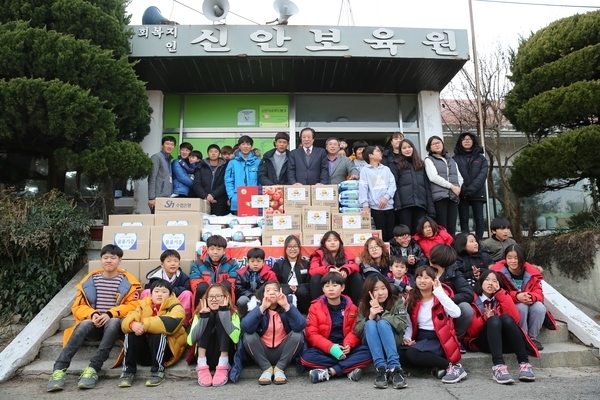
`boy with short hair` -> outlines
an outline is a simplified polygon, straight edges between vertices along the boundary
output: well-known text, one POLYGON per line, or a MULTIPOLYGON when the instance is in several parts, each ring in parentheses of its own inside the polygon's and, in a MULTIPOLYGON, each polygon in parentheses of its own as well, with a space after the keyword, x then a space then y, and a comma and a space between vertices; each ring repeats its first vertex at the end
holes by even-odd
POLYGON ((307 323, 305 334, 309 348, 303 352, 300 358, 302 365, 313 368, 309 373, 310 382, 316 383, 328 380, 332 377, 346 374, 351 381, 358 381, 362 376, 362 369, 372 362, 371 354, 367 346, 361 344, 361 340, 354 334, 354 327, 357 321, 358 310, 349 297, 342 295, 344 288, 344 280, 341 274, 337 272, 329 272, 323 276, 321 283, 324 294, 312 302, 308 312, 307 323))
POLYGON ((161 140, 161 151, 151 156, 151 160, 153 164, 153 168, 148 178, 148 206, 153 214, 155 210, 155 199, 158 197, 170 197, 173 193, 172 166, 171 161, 172 157, 171 154, 175 146, 176 140, 173 136, 164 136, 161 140))
POLYGON ((241 316, 245 316, 248 312, 256 306, 257 302, 255 295, 258 289, 266 282, 270 280, 277 281, 277 277, 270 267, 264 263, 265 257, 265 251, 259 248, 252 248, 247 253, 247 259, 248 265, 239 271, 236 279, 235 292, 237 299, 237 306, 241 316))
POLYGON ((230 209, 232 214, 237 215, 238 205, 238 186, 258 186, 258 168, 261 160, 252 152, 253 140, 249 135, 243 135, 238 139, 239 150, 235 153, 235 157, 227 164, 224 180, 227 193, 230 204, 230 209))
POLYGON ((490 224, 491 225, 492 237, 485 239, 482 243, 482 245, 488 248, 493 261, 496 262, 503 259, 506 248, 511 245, 517 244, 515 240, 510 237, 511 233, 511 226, 509 221, 505 218, 495 217, 490 224))
POLYGON ((81 390, 94 388, 98 378, 98 373, 107 359, 116 340, 121 334, 121 318, 137 307, 139 293, 141 286, 137 279, 131 274, 124 270, 119 268, 123 255, 123 251, 120 247, 113 245, 106 245, 101 250, 101 270, 96 270, 88 274, 76 285, 77 295, 71 310, 75 320, 75 326, 65 329, 63 339, 63 350, 55 362, 52 374, 47 386, 48 392, 63 390, 65 381, 66 370, 70 365, 72 358, 87 338, 101 340, 98 349, 90 361, 89 366, 84 369, 79 379, 78 386, 81 390))
POLYGON ((213 283, 220 283, 228 289, 233 297, 234 293, 235 281, 238 275, 239 265, 235 259, 230 259, 226 257, 227 240, 222 236, 218 235, 214 235, 209 237, 206 243, 206 255, 203 262, 196 261, 191 265, 190 282, 190 286, 193 293, 194 304, 194 308, 198 305, 199 301, 208 289, 213 283))
MULTIPOLYGON (((193 185, 193 175, 196 165, 191 163, 190 158, 194 153, 192 145, 188 142, 183 142, 180 146, 180 154, 178 158, 172 162, 173 186, 173 193, 170 197, 186 197, 190 194, 190 190, 193 185)), ((196 159, 196 163, 202 157, 200 153, 196 151, 194 156, 196 159)))
POLYGON ((181 255, 175 250, 165 250, 160 257, 161 265, 147 273, 146 278, 149 282, 145 285, 139 299, 143 299, 151 294, 151 287, 155 280, 167 280, 172 286, 172 290, 175 295, 185 310, 185 317, 184 326, 189 325, 192 317, 192 309, 193 295, 190 289, 190 278, 180 269, 180 263, 181 255))
POLYGON ((403 293, 407 293, 415 287, 415 279, 413 275, 408 272, 408 258, 401 256, 391 256, 390 259, 391 264, 388 275, 388 280, 394 291, 398 292, 393 294, 403 293))
POLYGON ((177 362, 186 349, 187 335, 183 326, 185 311, 173 293, 173 286, 165 279, 155 279, 151 285, 151 295, 140 301, 138 307, 124 318, 121 324, 121 328, 125 334, 123 370, 118 387, 131 387, 138 364, 147 366, 151 366, 151 376, 146 382, 146 387, 154 387, 160 385, 165 379, 165 368, 177 362))
POLYGON ((395 226, 392 233, 393 239, 389 241, 390 249, 390 256, 398 256, 407 257, 408 261, 407 268, 408 266, 408 272, 414 275, 416 268, 423 265, 428 265, 428 261, 420 246, 412 237, 410 233, 410 228, 403 224, 395 226))

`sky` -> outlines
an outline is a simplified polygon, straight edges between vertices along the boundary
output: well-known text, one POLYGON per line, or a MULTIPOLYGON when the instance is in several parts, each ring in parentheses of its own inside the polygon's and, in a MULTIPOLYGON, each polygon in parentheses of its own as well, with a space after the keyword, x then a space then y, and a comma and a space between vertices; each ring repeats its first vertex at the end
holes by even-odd
MULTIPOLYGON (((410 27, 456 29, 468 29, 470 35, 469 0, 291 0, 299 7, 299 13, 289 19, 289 25, 315 25, 334 26, 338 24, 342 2, 344 6, 340 25, 349 25, 347 2, 350 3, 355 26, 388 27, 410 27)), ((508 47, 518 47, 519 37, 526 37, 556 20, 579 13, 600 9, 599 0, 504 0, 500 3, 495 0, 473 0, 473 13, 477 51, 484 51, 499 42, 508 47), (532 3, 543 4, 589 6, 589 8, 524 4, 511 3, 532 3)), ((132 16, 131 24, 139 26, 144 10, 151 5, 160 9, 163 16, 182 25, 211 25, 211 21, 185 5, 201 12, 203 0, 132 0, 127 10, 132 16)), ((229 0, 230 10, 225 23, 232 25, 247 25, 256 22, 262 25, 278 17, 278 13, 273 9, 273 0, 229 0)))

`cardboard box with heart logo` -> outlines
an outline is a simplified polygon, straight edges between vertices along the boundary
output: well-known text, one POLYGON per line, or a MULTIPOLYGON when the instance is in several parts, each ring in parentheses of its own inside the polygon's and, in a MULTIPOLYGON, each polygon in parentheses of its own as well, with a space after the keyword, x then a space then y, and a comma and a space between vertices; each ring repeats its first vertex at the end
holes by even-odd
POLYGON ((199 228, 196 224, 191 226, 156 226, 152 227, 151 235, 150 256, 151 259, 159 259, 162 252, 168 249, 173 249, 178 251, 182 259, 191 259, 195 258, 196 243, 199 238, 199 228))
POLYGON ((121 214, 117 215, 109 215, 109 226, 150 226, 154 225, 155 221, 155 216, 150 214, 121 214))
POLYGON ((203 229, 205 214, 192 212, 181 212, 177 213, 173 212, 174 213, 166 213, 156 214, 154 226, 190 226, 194 225, 199 227, 200 231, 203 229))
POLYGON ((132 259, 137 260, 149 258, 150 231, 151 227, 147 226, 105 226, 103 230, 103 236, 102 245, 112 244, 120 247, 124 252, 123 259, 132 259))

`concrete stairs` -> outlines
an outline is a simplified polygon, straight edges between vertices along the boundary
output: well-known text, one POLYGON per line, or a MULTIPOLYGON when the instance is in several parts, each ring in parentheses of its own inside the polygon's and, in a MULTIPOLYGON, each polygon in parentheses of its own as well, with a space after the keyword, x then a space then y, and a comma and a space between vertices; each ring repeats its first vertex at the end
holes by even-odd
MULTIPOLYGON (((552 331, 543 329, 537 339, 545 346, 540 358, 530 358, 530 363, 536 368, 599 366, 600 360, 597 355, 597 349, 587 347, 572 341, 566 324, 558 321, 558 331, 552 331)), ((62 350, 62 331, 74 323, 73 317, 69 316, 62 319, 57 333, 44 341, 37 357, 34 361, 20 370, 20 376, 37 378, 48 377, 52 370, 54 361, 62 350)), ((74 358, 70 367, 67 372, 71 375, 78 375, 82 369, 88 365, 90 359, 96 350, 97 342, 85 342, 74 358)), ((489 371, 492 365, 491 356, 483 353, 473 353, 469 352, 463 355, 462 364, 467 371, 489 371)), ((183 358, 173 366, 167 369, 167 377, 178 378, 196 379, 196 373, 193 366, 188 365, 183 358)), ((99 375, 111 378, 117 378, 121 372, 120 367, 113 369, 108 369, 115 361, 121 349, 121 345, 117 344, 113 349, 109 358, 99 375)), ((242 379, 256 379, 260 374, 258 367, 254 365, 243 369, 242 379)), ((505 360, 511 370, 518 370, 515 354, 506 354, 505 360)), ((150 375, 149 367, 138 367, 137 377, 144 379, 150 375)), ((374 374, 374 368, 369 368, 364 372, 369 375, 374 374)), ((410 371, 417 376, 429 371, 410 371)), ((288 373, 293 374, 293 367, 288 367, 288 373)))

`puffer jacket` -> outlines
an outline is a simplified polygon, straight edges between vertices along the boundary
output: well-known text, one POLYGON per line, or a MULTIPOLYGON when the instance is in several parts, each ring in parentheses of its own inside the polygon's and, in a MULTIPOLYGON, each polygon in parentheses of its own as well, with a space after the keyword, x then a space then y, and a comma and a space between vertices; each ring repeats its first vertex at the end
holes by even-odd
POLYGON ((457 263, 459 269, 471 286, 474 286, 477 280, 473 273, 472 267, 474 266, 480 269, 481 273, 488 269, 494 263, 487 249, 483 248, 476 253, 471 254, 465 251, 458 254, 457 263))
MULTIPOLYGON (((505 284, 509 289, 509 294, 515 304, 519 302, 517 299, 517 295, 522 292, 526 292, 530 294, 534 302, 544 302, 544 296, 542 286, 543 277, 538 268, 527 262, 524 263, 525 273, 523 277, 523 283, 520 291, 513 282, 505 260, 501 260, 489 268, 500 273, 505 284)), ((550 312, 546 310, 546 317, 543 324, 547 329, 554 330, 558 329, 554 318, 550 312)))
MULTIPOLYGON (((328 273, 331 266, 332 265, 328 265, 325 259, 323 250, 317 249, 312 255, 310 260, 309 273, 311 276, 318 275, 324 275, 328 273)), ((355 263, 355 255, 350 252, 345 250, 344 255, 345 260, 346 259, 347 263, 341 266, 341 270, 342 269, 346 270, 347 274, 349 275, 360 271, 359 265, 355 263)))
MULTIPOLYGON (((427 258, 419 244, 413 239, 411 240, 407 248, 406 247, 407 252, 406 256, 410 255, 414 255, 416 259, 415 265, 408 265, 408 269, 410 273, 414 275, 415 270, 420 266, 425 265, 429 265, 427 258)), ((390 240, 389 244, 390 252, 390 256, 403 256, 403 247, 394 240, 390 240)))
POLYGON ((264 264, 260 271, 254 272, 247 266, 239 270, 237 276, 235 284, 235 292, 236 298, 243 296, 252 297, 260 287, 269 280, 277 281, 277 277, 270 267, 264 264), (251 280, 254 273, 256 276, 255 280, 251 280))
MULTIPOLYGON (((176 273, 176 279, 172 282, 173 292, 175 296, 179 296, 182 292, 186 290, 190 291, 190 277, 186 274, 179 268, 176 273)), ((163 269, 160 265, 158 267, 148 272, 146 276, 148 283, 144 287, 144 289, 150 289, 151 285, 154 280, 163 279, 163 269)))
POLYGON ((448 232, 445 228, 438 225, 439 230, 434 236, 426 238, 416 234, 412 238, 418 243, 426 257, 429 258, 431 250, 435 245, 440 244, 445 244, 449 246, 453 243, 454 239, 448 232))
POLYGON ((432 181, 437 178, 434 175, 436 175, 443 180, 455 186, 460 187, 459 181, 461 180, 457 166, 457 165, 453 158, 448 154, 442 157, 434 154, 432 154, 424 159, 427 175, 430 181, 432 196, 434 202, 439 200, 448 198, 456 203, 460 199, 448 187, 439 185, 432 181), (428 173, 427 168, 427 163, 431 163, 437 173, 433 175, 428 173))
POLYGON ((258 168, 261 160, 252 153, 251 151, 246 160, 242 155, 241 151, 237 151, 235 158, 229 161, 227 165, 224 178, 227 195, 231 203, 230 207, 232 211, 238 211, 238 187, 243 186, 258 186, 258 168))
POLYGON ((486 201, 485 187, 489 166, 489 164, 485 156, 483 147, 479 145, 478 140, 476 135, 470 132, 466 132, 459 135, 454 151, 453 157, 457 164, 461 175, 463 178, 463 185, 459 196, 469 201, 486 201), (466 151, 462 145, 462 139, 465 135, 469 135, 473 140, 473 146, 471 151, 466 151))
MULTIPOLYGON (((273 159, 276 149, 272 149, 265 153, 259 165, 258 174, 259 182, 262 186, 283 185, 288 185, 288 164, 286 160, 282 167, 279 176, 277 176, 275 166, 273 159)), ((290 150, 286 150, 286 158, 289 159, 290 150)))
POLYGON ((224 159, 219 158, 217 167, 213 171, 210 166, 208 157, 197 164, 194 174, 194 179, 193 190, 196 196, 204 200, 210 193, 218 204, 226 205, 228 200, 224 179, 227 164, 224 159))
MULTIPOLYGON (((446 314, 443 306, 438 299, 434 296, 431 316, 436 334, 447 359, 452 363, 457 363, 461 358, 460 348, 454 327, 454 320, 446 314)), ((418 324, 417 320, 419 309, 423 302, 419 301, 409 315, 413 327, 411 340, 415 340, 418 332, 418 324)), ((442 286, 447 295, 452 298, 453 296, 452 290, 446 285, 442 283, 442 286)))
POLYGON ((411 164, 409 169, 397 169, 397 194, 394 205, 396 210, 411 207, 418 207, 424 209, 428 215, 435 216, 435 210, 431 190, 430 183, 427 177, 424 169, 417 172, 411 164))
MULTIPOLYGON (((197 259, 191 266, 190 279, 190 286, 195 298, 197 286, 201 283, 206 283, 210 285, 214 283, 220 283, 224 281, 230 282, 232 289, 235 288, 235 282, 238 275, 239 265, 235 259, 229 259, 224 255, 221 259, 218 268, 213 268, 211 262, 210 258, 207 254, 203 262, 199 262, 197 259)), ((236 292, 233 289, 232 292, 236 292)))
MULTIPOLYGON (((464 338, 465 345, 472 351, 479 351, 477 344, 477 339, 488 318, 485 313, 485 307, 479 296, 475 294, 474 299, 471 305, 473 309, 473 318, 471 323, 468 328, 464 338)), ((495 312, 496 315, 509 314, 518 325, 521 316, 520 315, 516 306, 510 297, 507 291, 500 289, 494 296, 496 301, 495 312)), ((521 329, 528 354, 535 357, 540 357, 539 351, 527 333, 521 329)))
POLYGON ((173 194, 176 194, 186 196, 190 195, 190 189, 193 187, 194 181, 189 175, 194 173, 195 165, 191 165, 184 159, 179 157, 172 162, 173 186, 173 194))
MULTIPOLYGON (((261 337, 269 329, 270 321, 268 310, 263 313, 260 310, 260 303, 255 307, 241 320, 241 328, 244 333, 252 334, 256 333, 261 337)), ((290 305, 290 309, 287 311, 280 310, 279 314, 280 318, 286 334, 292 331, 297 332, 303 332, 306 326, 306 320, 294 305, 290 305)))
MULTIPOLYGON (((312 302, 308 312, 306 330, 305 329, 306 340, 310 346, 318 349, 327 354, 329 354, 334 343, 328 339, 331 333, 332 327, 332 322, 328 306, 326 297, 323 295, 312 302)), ((360 344, 360 340, 354 332, 354 328, 357 321, 358 310, 349 297, 342 295, 340 300, 344 303, 343 320, 343 324, 342 328, 344 337, 342 346, 350 345, 352 349, 360 344)))
POLYGON ((439 278, 439 281, 449 286, 452 290, 454 294, 453 300, 457 304, 464 302, 471 303, 474 294, 473 289, 467 281, 459 269, 457 264, 454 263, 447 267, 439 278))
POLYGON ((167 335, 167 341, 172 357, 164 363, 165 367, 172 365, 179 360, 186 348, 186 334, 185 329, 182 324, 185 320, 185 311, 175 295, 171 294, 161 305, 157 315, 153 317, 152 297, 147 297, 139 301, 139 306, 122 320, 121 325, 122 331, 126 334, 134 332, 130 329, 131 322, 141 322, 144 326, 144 331, 149 334, 163 334, 167 335))

